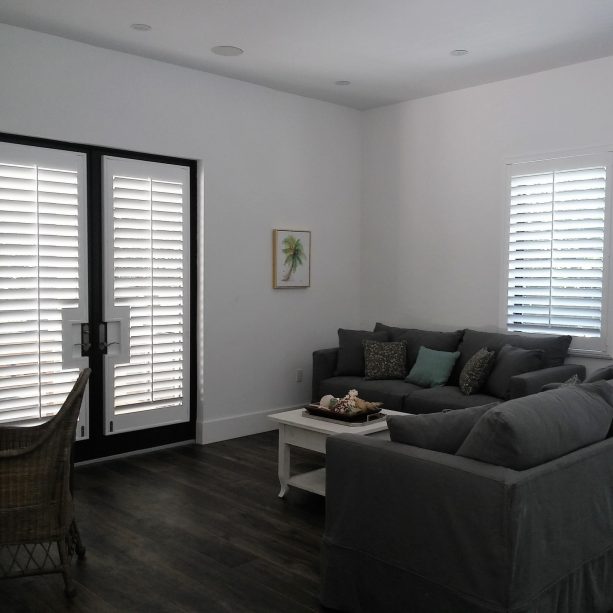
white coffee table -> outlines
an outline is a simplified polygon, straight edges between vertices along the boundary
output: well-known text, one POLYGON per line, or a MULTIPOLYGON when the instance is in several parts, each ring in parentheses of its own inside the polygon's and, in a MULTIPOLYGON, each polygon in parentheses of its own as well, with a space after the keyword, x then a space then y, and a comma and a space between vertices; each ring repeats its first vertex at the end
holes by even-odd
MULTIPOLYGON (((268 416, 279 424, 278 473, 281 488, 278 496, 282 498, 286 495, 289 485, 294 487, 325 496, 325 468, 319 469, 296 475, 290 477, 290 445, 326 454, 326 440, 330 435, 339 434, 347 434, 364 435, 387 430, 386 420, 382 419, 358 426, 353 426, 331 420, 315 419, 303 415, 305 409, 295 409, 290 411, 273 414, 268 416)), ((407 415, 398 411, 382 410, 385 415, 407 415)))

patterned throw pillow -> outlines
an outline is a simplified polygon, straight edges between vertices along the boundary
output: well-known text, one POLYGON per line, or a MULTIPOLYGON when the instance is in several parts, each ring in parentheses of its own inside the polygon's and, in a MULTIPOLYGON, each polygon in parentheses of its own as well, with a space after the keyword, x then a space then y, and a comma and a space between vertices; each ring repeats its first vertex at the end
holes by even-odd
POLYGON ((365 379, 403 379, 406 375, 406 356, 407 346, 406 341, 390 342, 383 342, 363 340, 365 364, 365 379))
POLYGON ((484 385, 494 365, 496 357, 495 351, 490 351, 485 347, 475 353, 467 362, 461 372, 459 379, 459 387, 463 394, 469 395, 478 393, 484 385))

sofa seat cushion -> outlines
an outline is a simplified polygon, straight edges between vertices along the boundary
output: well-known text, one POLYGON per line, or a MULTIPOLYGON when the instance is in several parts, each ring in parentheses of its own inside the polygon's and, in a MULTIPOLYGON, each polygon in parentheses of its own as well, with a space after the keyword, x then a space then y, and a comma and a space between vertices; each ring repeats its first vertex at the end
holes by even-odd
POLYGON ((341 397, 347 394, 349 389, 356 389, 360 398, 373 402, 383 402, 383 408, 400 411, 406 411, 405 400, 408 396, 421 388, 401 380, 366 380, 361 377, 334 377, 322 380, 320 388, 321 395, 331 394, 336 397, 341 397))
POLYGON ((480 394, 464 395, 457 386, 444 386, 427 389, 420 389, 409 396, 405 404, 405 411, 418 414, 427 413, 434 413, 442 411, 446 409, 461 409, 474 406, 479 406, 489 404, 493 402, 501 402, 498 398, 485 394, 480 394))
POLYGON ((498 403, 492 403, 485 405, 450 411, 426 414, 400 416, 394 415, 386 417, 391 441, 402 443, 443 453, 454 454, 458 451, 464 440, 477 422, 489 409, 495 407, 498 403))
POLYGON ((484 347, 497 352, 506 344, 525 349, 539 349, 544 351, 543 368, 563 365, 571 342, 572 337, 567 335, 514 334, 480 331, 466 329, 458 349, 461 355, 457 362, 453 373, 450 382, 454 384, 458 382, 461 371, 470 358, 478 351, 484 347))
POLYGON ((613 387, 607 382, 601 382, 565 387, 512 400, 493 408, 481 417, 464 441, 457 454, 484 462, 517 470, 525 470, 555 459, 581 448, 603 440, 608 436, 613 419, 613 387))

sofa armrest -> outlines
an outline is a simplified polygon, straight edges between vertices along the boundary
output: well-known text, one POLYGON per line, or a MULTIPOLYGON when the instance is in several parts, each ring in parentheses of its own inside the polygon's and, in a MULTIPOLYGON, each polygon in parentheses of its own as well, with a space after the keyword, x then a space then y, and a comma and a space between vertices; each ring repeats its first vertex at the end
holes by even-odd
POLYGON ((327 378, 333 377, 336 369, 339 348, 337 347, 327 349, 317 350, 313 352, 312 387, 312 402, 318 402, 320 399, 320 387, 321 381, 327 378))
POLYGON ((461 593, 493 602, 501 602, 505 600, 508 559, 511 554, 507 520, 508 496, 507 476, 515 471, 465 458, 372 438, 351 434, 330 437, 327 442, 326 469, 326 522, 323 542, 324 548, 323 601, 333 602, 333 595, 349 557, 364 562, 375 559, 461 593))
POLYGON ((565 364, 565 365, 547 368, 518 375, 511 377, 510 382, 510 398, 512 399, 521 397, 540 392, 543 386, 550 383, 560 383, 577 374, 582 381, 585 377, 586 371, 585 366, 573 364, 565 364))
MULTIPOLYGON (((541 593, 549 586, 556 585, 562 578, 573 577, 573 572, 594 577, 598 576, 600 565, 605 563, 600 556, 613 549, 613 535, 609 510, 613 504, 613 440, 609 438, 528 470, 513 472, 509 481, 513 488, 510 516, 511 541, 515 544, 513 570, 511 577, 511 593, 524 602, 532 595, 541 593)), ((603 595, 609 603, 613 602, 613 588, 609 587, 603 595)), ((584 610, 575 598, 576 606, 568 605, 561 610, 584 610)), ((577 591, 579 595, 590 592, 587 585, 577 591)), ((601 608, 595 605, 593 610, 609 610, 610 604, 601 608)))

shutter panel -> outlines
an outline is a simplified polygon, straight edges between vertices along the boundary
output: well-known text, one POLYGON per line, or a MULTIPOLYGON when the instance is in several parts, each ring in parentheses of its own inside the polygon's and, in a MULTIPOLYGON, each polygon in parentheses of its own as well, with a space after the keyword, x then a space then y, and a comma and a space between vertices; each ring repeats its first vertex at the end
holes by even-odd
POLYGON ((38 420, 54 415, 60 408, 78 375, 78 369, 62 369, 62 309, 80 307, 79 262, 79 191, 83 184, 82 155, 63 152, 54 152, 16 145, 3 144, 0 149, 0 422, 38 420))
MULTIPOLYGON (((113 413, 115 417, 145 412, 170 413, 187 409, 185 399, 187 387, 186 350, 188 288, 186 231, 189 200, 186 169, 182 167, 177 180, 168 179, 168 175, 177 175, 177 171, 156 164, 108 158, 105 168, 112 175, 106 179, 112 187, 112 214, 113 248, 112 255, 113 307, 129 307, 129 362, 113 364, 113 413)), ((127 427, 143 427, 133 421, 123 420, 127 427)), ((112 432, 122 431, 119 419, 112 432)), ((153 416, 147 424, 157 425, 157 418, 153 416)), ((161 422, 184 420, 170 417, 161 422)))
POLYGON ((603 279, 605 243, 606 165, 591 167, 548 171, 531 174, 515 174, 511 175, 507 328, 512 331, 569 334, 577 337, 602 338, 603 279))

